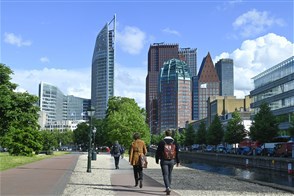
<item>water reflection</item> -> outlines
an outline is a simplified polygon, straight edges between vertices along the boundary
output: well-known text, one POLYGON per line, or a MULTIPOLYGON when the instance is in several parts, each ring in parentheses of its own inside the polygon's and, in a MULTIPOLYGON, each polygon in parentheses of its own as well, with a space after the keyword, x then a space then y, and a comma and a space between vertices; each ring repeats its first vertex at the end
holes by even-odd
POLYGON ((294 187, 294 176, 289 175, 285 172, 280 172, 264 169, 250 168, 240 167, 236 167, 228 165, 215 163, 209 163, 202 161, 197 160, 199 161, 195 162, 185 161, 181 164, 183 165, 192 168, 206 171, 225 175, 233 176, 249 180, 255 180, 265 182, 273 183, 286 186, 294 187))

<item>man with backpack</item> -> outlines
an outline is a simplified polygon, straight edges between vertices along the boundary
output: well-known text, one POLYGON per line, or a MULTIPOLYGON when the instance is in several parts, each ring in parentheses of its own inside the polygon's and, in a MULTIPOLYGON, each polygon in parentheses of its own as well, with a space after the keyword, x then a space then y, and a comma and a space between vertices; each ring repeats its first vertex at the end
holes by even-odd
POLYGON ((176 142, 171 136, 172 136, 172 132, 171 130, 167 130, 166 132, 165 130, 165 138, 159 142, 158 147, 156 151, 155 159, 157 164, 159 163, 159 158, 160 160, 160 164, 162 172, 164 182, 166 190, 166 195, 170 195, 171 190, 172 172, 175 163, 178 168, 180 162, 179 159, 178 154, 179 150, 178 146, 176 142))
POLYGON ((115 142, 112 147, 110 152, 111 154, 112 157, 113 155, 115 162, 115 168, 118 169, 119 169, 119 159, 121 155, 123 157, 124 152, 124 148, 120 145, 118 141, 115 141, 115 142))

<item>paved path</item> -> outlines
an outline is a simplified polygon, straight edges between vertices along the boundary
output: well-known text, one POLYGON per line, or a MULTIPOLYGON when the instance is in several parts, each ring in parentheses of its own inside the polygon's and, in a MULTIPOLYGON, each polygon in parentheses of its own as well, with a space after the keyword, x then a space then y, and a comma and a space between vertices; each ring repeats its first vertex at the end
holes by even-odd
POLYGON ((63 156, 57 156, 52 158, 39 161, 15 168, 0 172, 1 187, 0 196, 13 195, 61 195, 68 182, 73 171, 76 165, 79 155, 77 154, 68 154, 63 156))
MULTIPOLYGON (((165 195, 162 177, 159 164, 155 164, 154 158, 149 157, 148 169, 144 169, 144 175, 143 188, 134 187, 133 171, 127 160, 122 158, 120 161, 120 169, 114 169, 114 159, 108 154, 97 154, 97 160, 92 160, 92 172, 87 174, 87 153, 69 154, 40 161, 12 169, 0 172, 1 182, 1 187, 0 196, 21 195, 29 196, 38 195, 50 195, 54 196, 58 195, 67 196, 97 195, 101 196, 130 195, 165 195)), ((184 195, 182 196, 203 195, 233 196, 235 195, 242 196, 255 195, 253 196, 276 195, 293 195, 294 191, 290 192, 284 191, 277 188, 272 188, 269 186, 265 186, 250 182, 246 182, 235 179, 228 176, 220 175, 183 167, 176 167, 173 172, 172 195, 184 195)))

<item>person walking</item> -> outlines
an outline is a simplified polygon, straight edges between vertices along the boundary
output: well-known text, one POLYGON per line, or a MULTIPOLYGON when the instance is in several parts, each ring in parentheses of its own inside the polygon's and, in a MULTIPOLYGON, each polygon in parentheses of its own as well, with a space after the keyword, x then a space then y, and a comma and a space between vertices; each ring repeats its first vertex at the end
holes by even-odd
POLYGON ((119 169, 119 162, 120 156, 123 156, 124 150, 121 145, 120 145, 118 141, 115 141, 115 142, 111 148, 111 151, 110 152, 112 157, 113 155, 115 163, 115 168, 118 169, 119 169))
POLYGON ((134 141, 132 143, 130 147, 129 154, 129 161, 133 168, 135 183, 135 187, 139 186, 138 185, 138 182, 140 182, 139 187, 142 188, 143 186, 143 169, 140 164, 139 160, 139 156, 142 155, 146 155, 147 153, 147 149, 144 141, 140 139, 140 134, 138 133, 134 133, 133 137, 134 141))
POLYGON ((177 168, 178 167, 180 162, 179 160, 178 151, 179 153, 179 148, 176 142, 171 136, 172 136, 172 132, 171 130, 167 130, 166 132, 165 130, 165 135, 164 139, 159 142, 156 152, 155 159, 157 164, 158 164, 160 159, 160 164, 162 172, 164 184, 166 189, 166 191, 165 189, 166 195, 170 195, 171 190, 172 174, 173 168, 176 163, 177 168))

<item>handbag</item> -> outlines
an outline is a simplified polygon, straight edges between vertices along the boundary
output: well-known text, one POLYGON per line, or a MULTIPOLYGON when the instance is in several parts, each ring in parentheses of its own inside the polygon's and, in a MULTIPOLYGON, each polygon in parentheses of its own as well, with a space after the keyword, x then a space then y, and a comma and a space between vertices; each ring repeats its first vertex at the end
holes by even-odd
POLYGON ((147 158, 144 154, 140 154, 139 157, 139 163, 142 168, 147 168, 148 163, 147 158))

